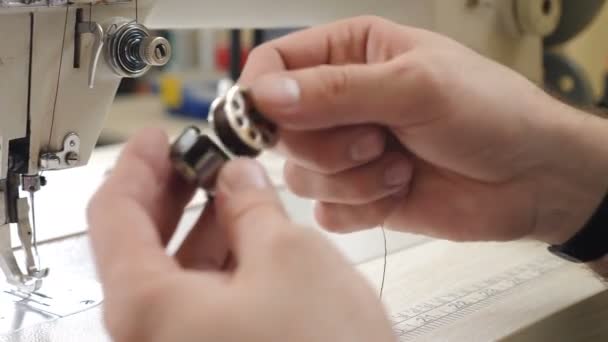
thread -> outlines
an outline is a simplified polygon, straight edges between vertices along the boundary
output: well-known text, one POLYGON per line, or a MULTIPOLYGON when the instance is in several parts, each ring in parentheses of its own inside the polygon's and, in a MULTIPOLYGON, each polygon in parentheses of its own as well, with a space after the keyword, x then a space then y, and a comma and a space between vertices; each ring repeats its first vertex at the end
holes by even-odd
POLYGON ((383 238, 384 250, 383 269, 381 281, 380 292, 380 298, 382 301, 383 297, 385 284, 387 267, 388 259, 388 248, 386 230, 384 225, 381 225, 381 230, 383 238))
POLYGON ((55 115, 57 106, 60 87, 63 59, 67 31, 69 12, 69 2, 66 6, 65 18, 64 29, 61 48, 60 52, 59 67, 57 81, 56 86, 54 103, 53 108, 51 125, 49 133, 48 146, 46 147, 50 150, 51 141, 53 134, 54 125, 55 119, 55 115))

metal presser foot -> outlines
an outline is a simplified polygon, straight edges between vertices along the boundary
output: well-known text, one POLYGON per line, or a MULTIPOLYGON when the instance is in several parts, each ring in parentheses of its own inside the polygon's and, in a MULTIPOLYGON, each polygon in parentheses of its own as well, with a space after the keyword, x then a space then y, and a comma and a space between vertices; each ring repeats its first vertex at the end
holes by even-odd
POLYGON ((212 122, 213 134, 202 133, 197 127, 187 128, 172 146, 171 157, 175 167, 186 180, 196 184, 212 196, 214 192, 216 178, 223 165, 234 156, 249 157, 255 158, 265 150, 273 147, 277 141, 276 127, 257 112, 246 89, 239 86, 234 86, 225 95, 215 100, 211 107, 210 116, 212 122))
POLYGON ((101 288, 97 282, 61 276, 49 276, 49 268, 41 268, 36 236, 33 194, 38 191, 44 183, 43 177, 35 176, 22 176, 15 174, 9 174, 6 180, 0 180, 0 267, 6 278, 6 283, 0 282, 0 336, 31 326, 65 317, 87 310, 100 304, 103 298, 101 288), (19 196, 20 185, 22 191, 29 192, 32 205, 32 224, 30 224, 30 204, 27 199, 19 196), (11 227, 15 228, 21 245, 17 247, 13 245, 11 227))
MULTIPOLYGON (((8 178, 0 183, 0 192, 3 196, 0 201, 4 210, 0 211, 2 218, 0 228, 0 267, 5 275, 7 282, 18 290, 25 293, 31 293, 40 289, 42 285, 42 280, 48 276, 49 270, 40 267, 35 238, 35 231, 30 223, 30 206, 27 198, 19 198, 20 175, 9 174, 8 178), (22 250, 25 255, 25 272, 22 271, 17 261, 13 247, 10 225, 16 224, 22 250)), ((40 189, 40 177, 24 177, 23 184, 34 191, 40 189)))

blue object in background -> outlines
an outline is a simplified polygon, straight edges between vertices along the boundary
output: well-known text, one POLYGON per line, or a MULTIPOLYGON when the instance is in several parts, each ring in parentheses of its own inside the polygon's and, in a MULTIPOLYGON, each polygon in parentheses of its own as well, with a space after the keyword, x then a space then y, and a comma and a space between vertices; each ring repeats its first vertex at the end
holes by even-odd
POLYGON ((201 120, 207 121, 209 118, 209 111, 212 103, 215 99, 217 95, 217 87, 218 81, 207 81, 193 82, 183 81, 175 91, 179 92, 179 102, 171 104, 165 103, 167 111, 170 115, 177 117, 201 120))

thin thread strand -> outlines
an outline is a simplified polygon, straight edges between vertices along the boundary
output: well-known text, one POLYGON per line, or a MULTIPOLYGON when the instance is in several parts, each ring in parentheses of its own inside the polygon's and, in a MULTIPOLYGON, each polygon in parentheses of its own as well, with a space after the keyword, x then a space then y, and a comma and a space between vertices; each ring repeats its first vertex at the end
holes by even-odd
POLYGON ((383 269, 381 282, 380 293, 380 299, 383 299, 384 290, 386 277, 387 268, 388 252, 388 248, 386 230, 384 226, 385 225, 381 225, 381 230, 383 238, 384 250, 384 254, 383 269))
POLYGON ((55 115, 58 101, 59 91, 61 78, 63 59, 67 30, 69 13, 69 3, 66 7, 65 19, 63 36, 62 41, 59 64, 59 68, 56 87, 55 96, 52 114, 52 118, 48 142, 48 148, 50 148, 55 119, 55 115))

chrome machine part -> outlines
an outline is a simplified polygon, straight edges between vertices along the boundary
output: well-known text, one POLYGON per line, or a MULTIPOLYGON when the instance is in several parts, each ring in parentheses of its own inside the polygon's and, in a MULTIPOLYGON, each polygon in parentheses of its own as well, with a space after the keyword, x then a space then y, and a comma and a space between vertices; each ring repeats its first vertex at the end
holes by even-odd
POLYGON ((42 171, 66 169, 77 165, 80 159, 79 155, 80 147, 80 139, 78 135, 74 133, 68 134, 64 140, 63 151, 44 153, 40 158, 40 167, 42 171))
POLYGON ((91 56, 91 60, 89 65, 88 82, 89 88, 94 88, 95 77, 99 62, 100 57, 104 46, 104 32, 103 27, 99 24, 95 22, 79 22, 77 25, 77 33, 81 35, 84 34, 92 34, 94 38, 93 48, 93 52, 91 56))
MULTIPOLYGON (((15 341, 111 341, 100 337, 105 337, 101 316, 101 305, 103 298, 101 287, 95 279, 94 263, 91 255, 87 238, 83 235, 41 244, 40 248, 50 264, 62 265, 52 275, 45 279, 41 288, 33 292, 25 292, 7 284, 0 283, 0 305, 1 309, 0 330, 0 342, 15 341), (49 326, 63 325, 74 320, 78 322, 63 331, 47 332, 49 326)), ((16 255, 19 259, 23 258, 23 251, 15 251, 16 255)))
POLYGON ((207 191, 213 193, 215 186, 215 182, 221 168, 230 158, 209 136, 201 134, 200 130, 194 127, 190 127, 185 130, 172 146, 171 155, 172 162, 180 174, 188 181, 196 184, 207 191))
POLYGON ((164 38, 151 36, 150 32, 145 26, 126 18, 121 19, 117 18, 109 27, 106 34, 106 60, 116 74, 122 77, 134 78, 142 76, 153 66, 164 66, 170 61, 172 54, 172 47, 168 40, 164 38))
POLYGON ((175 167, 182 176, 187 180, 198 185, 209 193, 213 194, 216 178, 224 164, 230 159, 231 155, 249 157, 257 157, 263 150, 273 147, 277 141, 276 127, 257 112, 246 90, 238 85, 231 88, 225 96, 220 96, 211 107, 211 114, 214 130, 221 143, 216 142, 209 135, 203 134, 196 128, 188 127, 173 144, 171 156, 175 167))
POLYGON ((166 65, 169 61, 172 55, 172 49, 171 45, 167 39, 163 37, 149 37, 144 39, 140 45, 140 49, 139 53, 141 57, 148 65, 155 66, 162 66, 166 65))
POLYGON ((256 111, 250 96, 246 89, 236 85, 229 90, 226 95, 216 99, 211 107, 211 116, 214 130, 219 138, 226 148, 236 155, 242 156, 255 157, 260 154, 263 150, 270 148, 275 145, 277 141, 275 125, 267 120, 256 111))
MULTIPOLYGON (((48 276, 49 269, 42 269, 39 265, 39 260, 34 239, 34 235, 29 218, 30 207, 26 198, 19 198, 19 191, 20 179, 19 175, 11 173, 6 180, 0 181, 0 195, 2 195, 0 202, 4 206, 0 212, 0 267, 4 273, 9 284, 16 287, 18 291, 29 293, 39 290, 42 284, 42 280, 48 276), (17 225, 18 233, 25 259, 26 272, 22 272, 13 249, 10 227, 12 223, 17 225)), ((39 186, 36 181, 28 180, 27 183, 23 181, 23 185, 31 187, 34 189, 39 186)))
MULTIPOLYGON (((30 238, 32 247, 30 252, 25 251, 26 255, 31 254, 31 259, 33 259, 35 265, 40 265, 40 259, 38 251, 37 228, 36 223, 35 200, 35 193, 41 190, 42 187, 46 185, 46 178, 38 174, 36 175, 22 175, 21 182, 22 190, 29 193, 30 197, 31 213, 32 221, 30 238)), ((29 210, 23 214, 28 218, 29 210)), ((45 271, 44 278, 48 273, 48 268, 45 271)), ((22 214, 21 217, 24 217, 22 214)))

